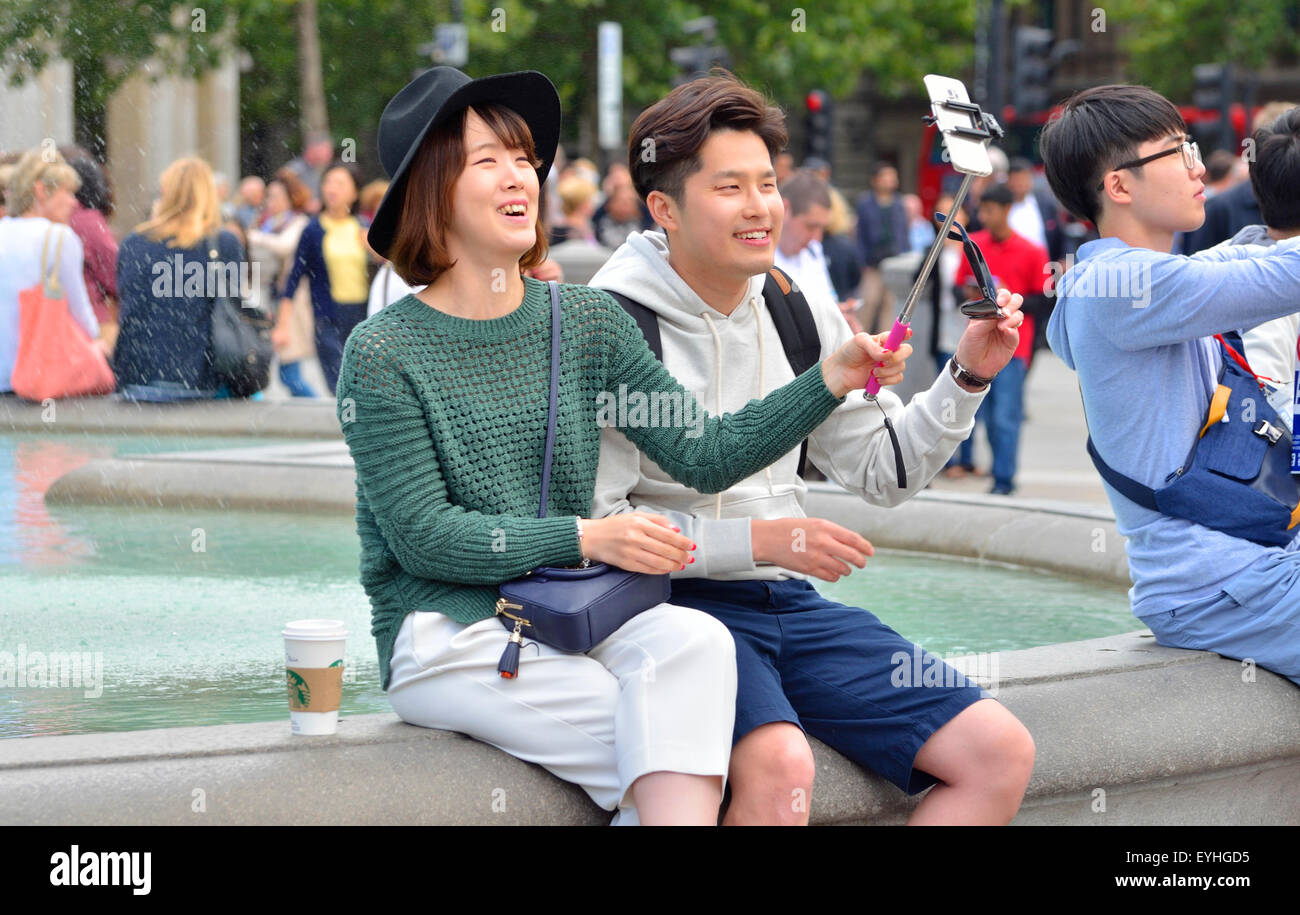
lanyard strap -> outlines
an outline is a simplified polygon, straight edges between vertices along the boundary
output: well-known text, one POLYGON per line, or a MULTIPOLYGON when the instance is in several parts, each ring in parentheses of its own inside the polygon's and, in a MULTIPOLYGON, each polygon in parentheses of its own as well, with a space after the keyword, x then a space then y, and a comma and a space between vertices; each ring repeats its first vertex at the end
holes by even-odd
MULTIPOLYGON (((1236 351, 1236 349, 1227 343, 1222 334, 1216 334, 1215 338, 1224 348, 1232 359, 1245 371, 1251 375, 1262 390, 1267 382, 1281 384, 1279 380, 1257 375, 1252 369, 1244 357, 1236 351)), ((1300 356, 1300 339, 1297 343, 1297 351, 1300 356)))

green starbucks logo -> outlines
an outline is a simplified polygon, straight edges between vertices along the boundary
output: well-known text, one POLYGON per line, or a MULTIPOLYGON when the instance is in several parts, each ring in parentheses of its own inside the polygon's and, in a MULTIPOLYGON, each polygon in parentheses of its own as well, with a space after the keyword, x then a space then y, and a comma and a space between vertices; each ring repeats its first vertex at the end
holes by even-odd
POLYGON ((290 668, 287 672, 287 682, 291 699, 299 708, 307 708, 310 704, 311 689, 305 679, 290 668))

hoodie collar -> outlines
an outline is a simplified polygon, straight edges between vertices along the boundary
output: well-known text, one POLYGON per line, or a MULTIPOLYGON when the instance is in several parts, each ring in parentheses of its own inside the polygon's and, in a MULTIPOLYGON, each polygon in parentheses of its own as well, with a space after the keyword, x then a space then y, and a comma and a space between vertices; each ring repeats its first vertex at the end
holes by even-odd
POLYGON ((712 319, 723 321, 744 317, 742 313, 750 310, 746 304, 751 297, 761 296, 765 275, 751 276, 745 293, 729 316, 725 316, 704 301, 671 266, 668 259, 669 251, 666 236, 660 231, 633 232, 590 281, 590 285, 622 294, 645 305, 670 322, 679 323, 685 317, 700 319, 707 313, 712 319))

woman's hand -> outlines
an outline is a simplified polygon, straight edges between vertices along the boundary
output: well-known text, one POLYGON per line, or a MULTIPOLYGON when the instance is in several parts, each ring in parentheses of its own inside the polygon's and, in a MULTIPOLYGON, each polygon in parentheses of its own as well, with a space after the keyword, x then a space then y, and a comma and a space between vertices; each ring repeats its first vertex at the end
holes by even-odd
MULTIPOLYGON (((822 363, 823 379, 828 389, 837 397, 843 397, 850 391, 865 388, 874 369, 878 382, 883 386, 896 384, 903 379, 905 361, 912 353, 912 347, 905 343, 900 344, 897 352, 884 349, 890 332, 883 332, 874 336, 863 333, 858 333, 822 363)), ((912 332, 909 326, 904 339, 910 339, 912 332)))
POLYGON ((582 532, 582 550, 584 557, 630 571, 652 574, 660 574, 683 569, 695 559, 688 553, 696 547, 664 516, 640 512, 630 512, 599 519, 578 519, 582 532))

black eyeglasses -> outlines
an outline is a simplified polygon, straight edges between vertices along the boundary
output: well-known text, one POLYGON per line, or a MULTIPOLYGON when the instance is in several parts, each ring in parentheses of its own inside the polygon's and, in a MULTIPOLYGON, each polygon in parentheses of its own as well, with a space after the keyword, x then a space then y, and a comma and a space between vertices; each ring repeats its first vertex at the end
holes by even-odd
MULTIPOLYGON (((1171 155, 1176 152, 1182 152, 1183 163, 1189 171, 1194 170, 1202 161, 1198 143, 1191 141, 1185 140, 1176 146, 1148 156, 1117 165, 1113 170, 1120 170, 1138 167, 1165 156, 1171 155)), ((1104 180, 1098 184, 1096 189, 1100 192, 1104 189, 1104 180)))
MULTIPOLYGON (((997 318, 1006 316, 995 300, 997 295, 990 272, 982 252, 960 223, 954 221, 949 230, 948 237, 962 242, 965 255, 974 277, 980 288, 982 298, 968 301, 961 304, 960 311, 965 316, 978 319, 997 318)), ((934 213, 935 218, 941 227, 947 216, 942 213, 934 213)))

